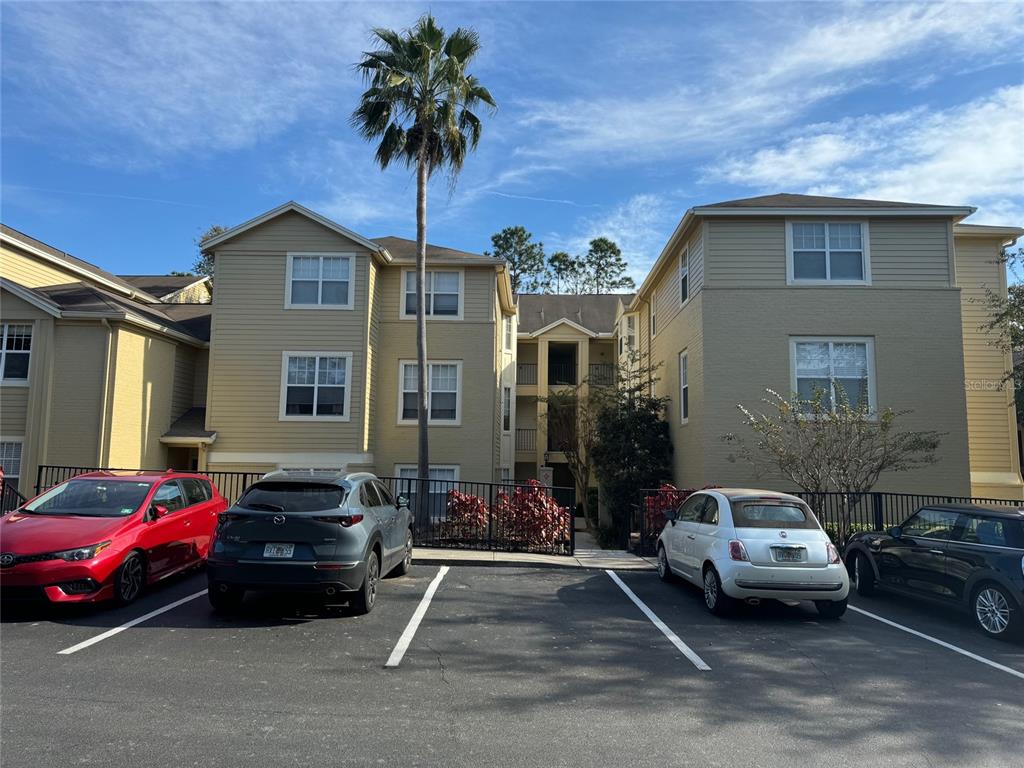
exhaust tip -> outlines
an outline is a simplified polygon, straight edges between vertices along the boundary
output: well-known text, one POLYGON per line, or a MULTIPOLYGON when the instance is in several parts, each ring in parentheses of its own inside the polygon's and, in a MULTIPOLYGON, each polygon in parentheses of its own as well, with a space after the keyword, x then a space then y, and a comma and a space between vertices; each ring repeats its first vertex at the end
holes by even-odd
POLYGON ((227 593, 228 592, 230 588, 227 584, 223 583, 221 583, 218 587, 219 592, 223 593, 227 593))
POLYGON ((760 598, 752 597, 754 598, 747 598, 745 602, 749 605, 754 606, 760 605, 761 601, 760 598))
POLYGON ((326 590, 326 595, 331 596, 335 595, 336 591, 337 590, 333 587, 328 587, 326 590))

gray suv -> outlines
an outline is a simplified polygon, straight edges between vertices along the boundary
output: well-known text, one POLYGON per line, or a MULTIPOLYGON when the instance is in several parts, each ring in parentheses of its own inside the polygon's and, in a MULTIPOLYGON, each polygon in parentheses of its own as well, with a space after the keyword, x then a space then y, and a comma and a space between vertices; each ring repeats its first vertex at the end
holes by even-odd
POLYGON ((328 597, 338 595, 348 599, 356 614, 372 611, 381 574, 405 575, 410 567, 412 552, 411 514, 403 497, 396 499, 386 485, 370 473, 339 474, 288 470, 269 473, 246 490, 237 503, 219 516, 207 563, 210 602, 215 611, 229 611, 239 606, 247 590, 316 592, 328 597))

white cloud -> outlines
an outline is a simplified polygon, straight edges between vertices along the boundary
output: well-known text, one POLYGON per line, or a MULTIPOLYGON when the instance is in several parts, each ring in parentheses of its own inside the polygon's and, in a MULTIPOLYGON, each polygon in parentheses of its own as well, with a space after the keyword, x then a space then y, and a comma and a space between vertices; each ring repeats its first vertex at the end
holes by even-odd
POLYGON ((368 44, 367 32, 373 24, 407 24, 416 14, 388 4, 169 3, 26 3, 5 5, 4 76, 10 95, 36 96, 17 122, 22 135, 59 125, 63 135, 81 137, 87 159, 107 163, 154 164, 169 156, 249 147, 314 114, 344 123, 348 112, 337 109, 339 98, 350 100, 360 83, 351 65, 368 44))
POLYGON ((607 237, 616 242, 629 266, 628 273, 639 286, 681 215, 681 211, 674 198, 646 193, 632 196, 603 215, 587 216, 578 220, 571 235, 552 233, 544 237, 547 252, 563 250, 573 254, 581 254, 587 251, 590 240, 599 237, 607 237))
POLYGON ((564 100, 536 99, 525 103, 521 123, 535 140, 518 151, 524 154, 558 157, 599 157, 608 162, 633 162, 720 148, 786 125, 823 101, 879 80, 892 81, 911 76, 910 87, 920 87, 921 73, 884 70, 886 66, 931 49, 936 55, 929 63, 931 76, 980 58, 991 62, 1024 38, 1021 6, 1013 3, 902 5, 873 4, 846 6, 840 18, 805 18, 816 11, 813 5, 798 5, 795 12, 775 3, 746 33, 735 29, 730 41, 714 40, 717 63, 706 72, 698 68, 681 70, 664 84, 655 72, 615 94, 603 87, 595 97, 564 100))
POLYGON ((945 110, 914 109, 897 113, 846 118, 833 123, 810 126, 782 144, 728 160, 709 172, 709 178, 769 191, 804 191, 808 193, 943 204, 968 204, 980 207, 972 222, 1022 223, 1024 214, 1024 86, 1002 88, 982 98, 945 110))

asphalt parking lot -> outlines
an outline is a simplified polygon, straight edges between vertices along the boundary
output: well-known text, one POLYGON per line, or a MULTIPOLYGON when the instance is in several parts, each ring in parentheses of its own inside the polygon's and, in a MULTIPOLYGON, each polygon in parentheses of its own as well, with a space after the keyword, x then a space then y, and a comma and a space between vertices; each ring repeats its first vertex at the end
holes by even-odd
POLYGON ((812 608, 763 605, 723 620, 706 614, 698 591, 682 584, 664 585, 653 572, 617 572, 622 582, 666 629, 653 622, 607 572, 596 570, 451 566, 438 581, 439 566, 414 566, 409 577, 385 580, 374 613, 356 618, 341 607, 275 596, 251 597, 237 617, 217 617, 206 604, 204 574, 189 575, 152 590, 130 608, 63 611, 4 608, 0 665, 2 764, 27 767, 63 764, 135 766, 373 765, 430 766, 938 766, 1024 766, 1024 645, 995 642, 975 633, 968 622, 895 597, 857 598, 850 604, 954 647, 943 646, 851 609, 839 622, 819 620, 812 608), (428 589, 435 582, 435 593, 397 666, 386 668, 428 589), (91 639, 180 601, 176 606, 85 646, 91 639))

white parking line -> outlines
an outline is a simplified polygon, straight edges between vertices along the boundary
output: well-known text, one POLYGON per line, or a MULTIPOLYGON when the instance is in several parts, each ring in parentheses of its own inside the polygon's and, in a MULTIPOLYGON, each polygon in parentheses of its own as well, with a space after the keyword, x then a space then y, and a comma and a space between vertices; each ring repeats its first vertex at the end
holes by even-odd
POLYGON ((624 583, 613 570, 605 571, 627 596, 668 639, 672 644, 690 660, 697 669, 704 671, 710 671, 710 666, 705 663, 702 658, 687 645, 624 583))
POLYGON ((205 589, 143 615, 77 644, 59 651, 58 655, 70 655, 98 643, 130 628, 206 594, 208 590, 205 589))
POLYGON ((988 659, 934 637, 908 627, 852 605, 848 605, 848 609, 910 634, 931 642, 967 657, 1024 680, 1024 672, 1019 671, 988 659))
POLYGON ((428 587, 409 622, 384 666, 388 668, 395 668, 399 666, 422 620, 433 597, 446 573, 451 569, 446 565, 440 568, 437 574, 428 587))

